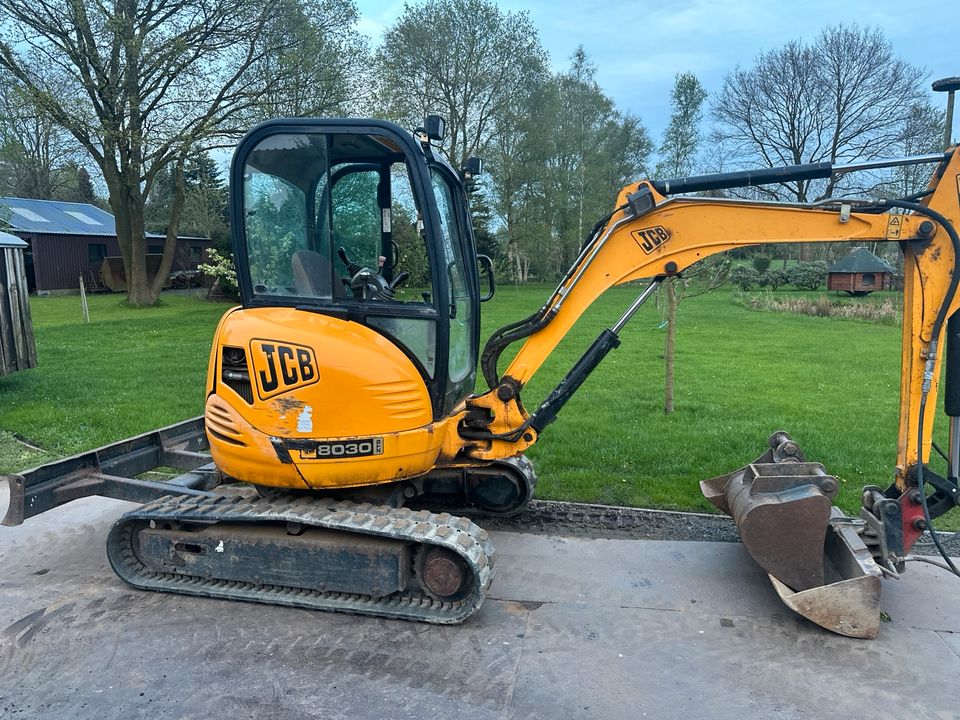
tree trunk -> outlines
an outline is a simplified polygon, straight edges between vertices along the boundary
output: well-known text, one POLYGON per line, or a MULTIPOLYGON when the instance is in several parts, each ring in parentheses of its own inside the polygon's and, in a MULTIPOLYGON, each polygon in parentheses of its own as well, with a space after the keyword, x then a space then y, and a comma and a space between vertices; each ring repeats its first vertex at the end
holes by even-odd
POLYGON ((174 170, 175 186, 174 196, 171 203, 170 217, 167 230, 160 267, 150 287, 150 294, 154 298, 153 302, 157 301, 170 273, 177 248, 177 240, 182 212, 185 200, 184 173, 184 158, 181 157, 177 162, 174 170))
MULTIPOLYGON (((130 304, 140 306, 152 305, 156 303, 160 293, 154 294, 147 276, 144 199, 140 185, 139 171, 122 172, 107 159, 101 166, 108 189, 109 203, 114 214, 116 234, 123 262, 127 285, 127 300, 130 304)), ((109 151, 116 152, 115 148, 107 147, 109 151)))
POLYGON ((516 246, 516 242, 511 235, 508 235, 507 249, 506 251, 508 266, 510 269, 511 279, 516 284, 521 283, 521 274, 520 261, 516 246))
POLYGON ((138 208, 132 198, 130 203, 130 243, 131 253, 129 266, 127 270, 128 296, 128 303, 139 306, 154 305, 159 297, 152 292, 147 266, 147 251, 143 217, 144 213, 142 205, 138 208))
POLYGON ((665 280, 667 303, 667 319, 664 356, 665 363, 664 414, 671 414, 674 410, 674 370, 675 348, 676 320, 678 301, 676 286, 677 278, 670 277, 665 280))

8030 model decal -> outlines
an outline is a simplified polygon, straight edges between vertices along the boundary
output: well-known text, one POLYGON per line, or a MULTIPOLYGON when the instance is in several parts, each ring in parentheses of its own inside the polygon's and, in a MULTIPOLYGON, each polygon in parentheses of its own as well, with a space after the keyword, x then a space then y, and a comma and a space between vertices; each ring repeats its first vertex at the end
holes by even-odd
POLYGON ((372 437, 338 441, 311 441, 311 447, 300 450, 300 459, 315 459, 319 460, 370 456, 383 454, 383 437, 372 437))

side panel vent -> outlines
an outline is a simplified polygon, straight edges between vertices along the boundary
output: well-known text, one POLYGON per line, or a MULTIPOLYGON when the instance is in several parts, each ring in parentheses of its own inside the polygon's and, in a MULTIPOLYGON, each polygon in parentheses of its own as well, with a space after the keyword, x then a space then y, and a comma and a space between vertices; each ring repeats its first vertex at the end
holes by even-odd
POLYGON ((246 446, 242 433, 233 420, 230 409, 223 399, 214 396, 208 402, 205 415, 205 423, 207 431, 220 440, 241 447, 246 446))

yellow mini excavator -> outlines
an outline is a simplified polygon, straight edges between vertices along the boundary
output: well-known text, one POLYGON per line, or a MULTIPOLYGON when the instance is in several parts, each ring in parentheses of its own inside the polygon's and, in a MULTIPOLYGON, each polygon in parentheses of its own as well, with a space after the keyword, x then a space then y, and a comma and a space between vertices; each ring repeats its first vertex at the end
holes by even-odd
POLYGON ((443 120, 433 115, 413 133, 381 120, 277 120, 255 127, 237 146, 230 174, 233 243, 242 305, 225 313, 216 331, 209 361, 205 416, 9 477, 11 493, 4 524, 11 525, 82 496, 103 495, 142 503, 117 521, 108 536, 108 558, 121 578, 136 588, 442 623, 459 623, 478 609, 494 576, 493 544, 473 519, 521 512, 535 490, 534 468, 523 456, 607 353, 618 346, 621 330, 662 281, 712 254, 748 245, 806 242, 897 242, 905 261, 900 432, 890 483, 864 488, 861 515, 848 518, 831 504, 839 484, 784 432, 775 432, 761 458, 728 475, 700 483, 707 498, 736 521, 744 546, 768 573, 783 601, 805 617, 841 634, 870 638, 878 631, 880 578, 901 573, 914 543, 934 519, 957 504, 960 461, 960 331, 957 258, 960 254, 960 152, 839 166, 825 163, 638 183, 622 188, 612 212, 597 223, 569 271, 539 310, 496 331, 479 353, 479 305, 495 291, 492 262, 476 252, 464 187, 482 168, 474 157, 457 171, 440 155, 443 120), (828 199, 811 205, 691 196, 691 192, 821 178, 855 170, 924 163, 934 167, 927 191, 901 200, 828 199), (521 401, 524 387, 578 318, 608 287, 635 282, 644 286, 635 301, 592 345, 546 399, 530 412, 521 401), (949 349, 944 401, 951 432, 945 475, 927 466, 944 345, 949 349), (186 471, 167 482, 137 477, 158 465, 186 471), (508 345, 523 343, 502 373, 497 362, 508 345), (478 362, 489 389, 474 394, 478 362))

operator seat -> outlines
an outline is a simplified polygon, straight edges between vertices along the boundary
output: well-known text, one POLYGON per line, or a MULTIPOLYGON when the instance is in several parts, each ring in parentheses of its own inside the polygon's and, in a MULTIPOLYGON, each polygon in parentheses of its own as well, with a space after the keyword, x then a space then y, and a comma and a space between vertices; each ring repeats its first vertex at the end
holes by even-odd
POLYGON ((323 298, 330 298, 332 294, 332 264, 328 258, 322 254, 311 250, 297 250, 292 257, 292 263, 293 277, 296 290, 299 295, 323 298))

